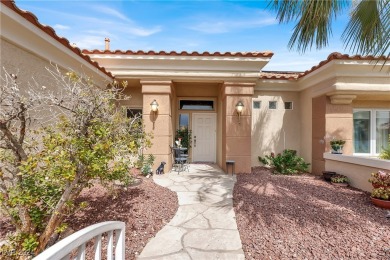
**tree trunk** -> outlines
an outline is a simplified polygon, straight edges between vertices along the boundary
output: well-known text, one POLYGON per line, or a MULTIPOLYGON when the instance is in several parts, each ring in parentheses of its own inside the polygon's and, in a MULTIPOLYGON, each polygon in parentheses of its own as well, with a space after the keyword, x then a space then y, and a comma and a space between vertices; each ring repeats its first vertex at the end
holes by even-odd
POLYGON ((80 177, 83 173, 84 171, 84 167, 82 167, 83 169, 79 171, 75 178, 66 188, 63 193, 54 210, 49 220, 45 229, 39 238, 39 244, 37 248, 35 253, 37 254, 43 251, 45 248, 55 230, 61 222, 63 219, 64 206, 67 201, 70 200, 73 192, 80 179, 80 177))

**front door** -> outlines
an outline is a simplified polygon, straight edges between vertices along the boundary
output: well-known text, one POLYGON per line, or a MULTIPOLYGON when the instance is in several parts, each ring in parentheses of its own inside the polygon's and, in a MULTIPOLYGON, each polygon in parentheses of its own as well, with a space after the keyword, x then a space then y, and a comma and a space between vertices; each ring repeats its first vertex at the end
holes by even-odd
POLYGON ((216 113, 192 113, 192 142, 193 162, 216 162, 216 113))

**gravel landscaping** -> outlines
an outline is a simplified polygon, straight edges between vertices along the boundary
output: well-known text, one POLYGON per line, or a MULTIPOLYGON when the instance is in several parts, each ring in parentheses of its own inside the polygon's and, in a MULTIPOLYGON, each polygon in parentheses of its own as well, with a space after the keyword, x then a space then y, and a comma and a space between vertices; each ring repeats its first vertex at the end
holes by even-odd
POLYGON ((261 167, 253 168, 253 173, 237 175, 237 182, 234 188, 234 208, 236 213, 237 223, 241 238, 246 259, 379 259, 390 260, 390 218, 386 219, 386 211, 372 205, 368 193, 356 189, 336 187, 324 181, 321 177, 309 175, 291 176, 271 175, 268 170, 261 167))
MULTIPOLYGON (((82 192, 81 197, 78 201, 87 201, 89 206, 72 216, 66 221, 69 225, 70 229, 77 231, 83 228, 96 223, 115 220, 126 222, 126 259, 135 259, 138 254, 140 254, 147 242, 151 238, 164 226, 169 222, 176 212, 178 205, 176 193, 155 184, 152 179, 140 177, 140 182, 136 185, 128 187, 126 191, 122 187, 113 199, 112 193, 100 185, 94 185, 93 187, 82 192)), ((6 218, 0 218, 0 238, 4 238, 6 233, 12 229, 6 218)), ((87 250, 87 255, 88 259, 92 259, 91 250, 87 250)))

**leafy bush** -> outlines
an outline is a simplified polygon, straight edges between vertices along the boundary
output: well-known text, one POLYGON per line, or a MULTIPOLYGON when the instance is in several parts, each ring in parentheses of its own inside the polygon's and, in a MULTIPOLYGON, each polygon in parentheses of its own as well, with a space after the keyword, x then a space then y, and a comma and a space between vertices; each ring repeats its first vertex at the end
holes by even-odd
POLYGON ((389 187, 385 188, 384 187, 380 187, 372 190, 371 197, 384 200, 390 200, 390 189, 389 187))
POLYGON ((290 175, 302 173, 308 171, 308 167, 310 164, 305 162, 303 158, 298 156, 297 155, 295 150, 285 149, 280 155, 280 153, 276 155, 273 153, 264 157, 258 157, 259 161, 265 165, 270 166, 273 170, 274 173, 282 174, 286 175, 290 175))
POLYGON ((152 166, 154 162, 155 158, 155 156, 151 154, 149 154, 147 159, 145 161, 144 156, 143 154, 142 157, 142 166, 141 171, 144 176, 146 176, 151 173, 152 173, 152 166))
POLYGON ((379 158, 386 160, 390 160, 390 134, 389 136, 389 140, 388 147, 386 148, 382 148, 382 150, 379 156, 379 158))
POLYGON ((379 170, 379 171, 375 173, 371 173, 371 177, 368 181, 373 184, 375 185, 382 186, 390 186, 390 172, 387 172, 379 170))
POLYGON ((346 176, 338 174, 332 177, 331 178, 331 182, 334 183, 348 183, 349 181, 349 180, 346 176))

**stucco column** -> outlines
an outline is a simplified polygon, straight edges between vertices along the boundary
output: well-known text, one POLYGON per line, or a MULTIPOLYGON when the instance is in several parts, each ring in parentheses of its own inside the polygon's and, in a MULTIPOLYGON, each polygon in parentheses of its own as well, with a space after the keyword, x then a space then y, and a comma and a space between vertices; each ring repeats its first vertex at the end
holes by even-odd
POLYGON ((152 147, 145 151, 145 155, 152 154, 156 157, 153 169, 155 171, 162 161, 166 162, 165 171, 171 170, 172 158, 169 145, 172 145, 172 82, 165 80, 141 80, 143 99, 143 119, 146 132, 153 134, 152 147), (152 112, 150 105, 155 99, 159 105, 157 113, 152 112))
POLYGON ((243 172, 250 173, 251 171, 251 121, 252 123, 251 114, 252 106, 251 106, 255 83, 225 82, 222 87, 223 112, 222 129, 222 134, 223 138, 222 143, 222 167, 226 172, 226 160, 234 160, 237 173, 243 172), (236 109, 236 105, 240 101, 245 105, 239 118, 236 109))

